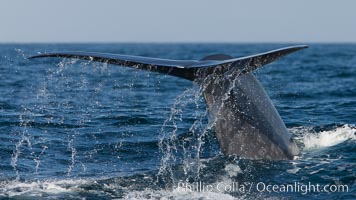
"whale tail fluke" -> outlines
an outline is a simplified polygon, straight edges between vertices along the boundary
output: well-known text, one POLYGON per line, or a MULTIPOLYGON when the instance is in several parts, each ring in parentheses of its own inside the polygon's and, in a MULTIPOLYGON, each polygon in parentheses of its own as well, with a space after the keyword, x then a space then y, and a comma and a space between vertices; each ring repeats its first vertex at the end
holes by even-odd
POLYGON ((250 72, 264 65, 271 63, 279 58, 296 51, 306 48, 308 47, 305 45, 299 45, 279 49, 254 55, 244 57, 236 58, 226 55, 219 54, 217 55, 208 56, 200 60, 179 60, 163 59, 146 57, 105 53, 85 52, 60 52, 46 53, 33 56, 28 58, 30 59, 47 57, 70 58, 81 59, 117 65, 162 73, 184 78, 192 81, 200 77, 201 73, 197 73, 198 71, 205 70, 212 72, 214 68, 221 67, 226 69, 233 67, 242 67, 241 70, 242 74, 250 72))

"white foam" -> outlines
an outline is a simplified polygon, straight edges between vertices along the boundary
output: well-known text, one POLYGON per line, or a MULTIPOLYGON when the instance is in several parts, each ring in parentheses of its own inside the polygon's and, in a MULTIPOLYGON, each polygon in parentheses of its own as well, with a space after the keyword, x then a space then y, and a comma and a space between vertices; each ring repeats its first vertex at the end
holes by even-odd
POLYGON ((78 186, 88 183, 90 181, 84 180, 51 180, 31 182, 22 182, 15 180, 16 181, 4 182, 0 182, 0 196, 13 197, 26 195, 24 196, 42 196, 42 194, 55 195, 57 194, 70 193, 78 191, 78 186))
POLYGON ((309 150, 316 149, 333 146, 341 143, 348 140, 356 140, 356 135, 355 137, 356 129, 356 128, 349 125, 345 125, 332 130, 319 132, 317 133, 312 133, 310 132, 304 133, 303 139, 304 147, 305 145, 304 150, 309 150))
POLYGON ((237 174, 242 173, 242 171, 240 167, 236 164, 229 164, 225 166, 225 170, 230 177, 237 176, 237 174))
POLYGON ((295 168, 289 169, 286 171, 291 174, 295 174, 302 168, 297 167, 293 167, 295 168))
POLYGON ((124 198, 125 199, 135 199, 139 200, 148 199, 161 199, 165 200, 172 199, 178 200, 201 199, 218 200, 222 199, 227 200, 231 200, 242 199, 240 198, 236 198, 228 194, 217 192, 205 192, 185 191, 184 191, 176 189, 172 191, 168 190, 158 190, 160 191, 155 190, 133 191, 129 192, 124 198))

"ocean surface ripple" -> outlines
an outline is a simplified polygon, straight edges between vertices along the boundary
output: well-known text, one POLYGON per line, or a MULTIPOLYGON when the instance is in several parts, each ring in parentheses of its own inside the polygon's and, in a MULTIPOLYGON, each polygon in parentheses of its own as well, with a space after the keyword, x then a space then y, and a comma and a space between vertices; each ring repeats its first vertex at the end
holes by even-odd
POLYGON ((259 70, 255 74, 267 91, 302 152, 296 161, 254 161, 236 157, 222 155, 213 131, 209 129, 205 104, 198 87, 191 82, 179 78, 106 64, 70 59, 49 59, 27 60, 29 56, 42 52, 64 51, 85 51, 115 53, 175 59, 199 59, 209 54, 224 53, 237 57, 263 52, 291 44, 0 44, 0 199, 223 199, 356 199, 356 44, 310 44, 310 48, 285 57, 259 70), (294 184, 335 185, 347 185, 348 191, 305 191, 301 188, 297 191, 281 192, 262 191, 257 187, 258 183, 278 185, 294 184), (222 185, 233 185, 238 183, 240 187, 253 185, 252 190, 217 190, 222 185))

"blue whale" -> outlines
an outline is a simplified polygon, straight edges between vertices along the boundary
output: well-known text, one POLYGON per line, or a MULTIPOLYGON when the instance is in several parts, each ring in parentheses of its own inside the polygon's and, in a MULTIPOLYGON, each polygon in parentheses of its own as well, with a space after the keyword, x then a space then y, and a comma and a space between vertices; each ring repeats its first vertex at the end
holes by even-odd
POLYGON ((129 67, 162 73, 190 80, 200 85, 205 99, 209 115, 209 124, 214 127, 215 133, 220 145, 222 153, 226 155, 235 155, 250 159, 285 160, 294 158, 299 155, 299 150, 277 111, 272 102, 259 82, 251 72, 284 56, 294 52, 308 47, 304 45, 298 45, 279 49, 254 55, 236 58, 222 54, 209 55, 200 60, 176 60, 114 54, 85 52, 58 52, 41 54, 30 57, 29 59, 45 57, 58 57, 82 59, 129 67))

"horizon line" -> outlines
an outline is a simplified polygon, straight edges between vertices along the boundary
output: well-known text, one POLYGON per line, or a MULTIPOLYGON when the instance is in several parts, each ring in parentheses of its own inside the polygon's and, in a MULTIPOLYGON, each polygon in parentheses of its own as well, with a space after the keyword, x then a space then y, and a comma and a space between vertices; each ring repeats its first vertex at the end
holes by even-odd
POLYGON ((0 44, 298 44, 352 44, 356 44, 356 41, 0 41, 0 44))

